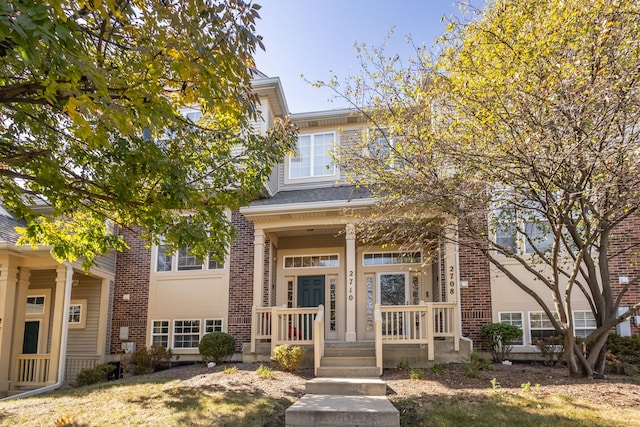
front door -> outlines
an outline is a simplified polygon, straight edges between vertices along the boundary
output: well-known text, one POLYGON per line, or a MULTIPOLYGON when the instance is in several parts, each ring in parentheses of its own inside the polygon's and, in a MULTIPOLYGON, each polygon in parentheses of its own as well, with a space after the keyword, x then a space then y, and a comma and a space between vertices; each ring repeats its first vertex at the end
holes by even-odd
MULTIPOLYGON (((320 304, 325 305, 325 276, 299 276, 297 283, 297 307, 318 307, 320 304)), ((308 317, 304 316, 299 321, 297 327, 298 330, 303 339, 312 339, 312 324, 308 323, 308 317)))
POLYGON ((321 304, 325 305, 325 276, 299 276, 297 284, 297 307, 316 307, 321 304))
POLYGON ((40 325, 40 320, 36 321, 26 321, 25 324, 22 354, 37 354, 38 352, 39 331, 40 325))

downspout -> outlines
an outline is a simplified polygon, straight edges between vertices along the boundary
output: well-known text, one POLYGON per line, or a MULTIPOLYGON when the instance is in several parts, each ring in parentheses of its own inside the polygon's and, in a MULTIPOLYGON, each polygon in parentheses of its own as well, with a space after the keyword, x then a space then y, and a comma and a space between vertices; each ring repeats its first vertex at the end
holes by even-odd
MULTIPOLYGON (((470 343, 470 351, 473 352, 473 340, 467 337, 463 336, 462 331, 461 301, 460 271, 459 252, 459 243, 456 243, 455 260, 457 268, 456 269, 456 278, 457 296, 458 294, 457 302, 458 320, 459 318, 458 326, 459 330, 459 334, 460 340, 465 341, 470 343)), ((456 224, 456 237, 457 235, 459 240, 459 237, 457 228, 456 224)))
POLYGON ((55 390, 61 387, 64 383, 66 363, 66 358, 68 335, 68 314, 70 305, 73 275, 73 266, 67 261, 62 262, 66 268, 65 293, 63 307, 63 316, 61 340, 59 357, 58 376, 58 380, 55 384, 28 391, 12 396, 0 399, 2 401, 13 399, 24 398, 55 390))

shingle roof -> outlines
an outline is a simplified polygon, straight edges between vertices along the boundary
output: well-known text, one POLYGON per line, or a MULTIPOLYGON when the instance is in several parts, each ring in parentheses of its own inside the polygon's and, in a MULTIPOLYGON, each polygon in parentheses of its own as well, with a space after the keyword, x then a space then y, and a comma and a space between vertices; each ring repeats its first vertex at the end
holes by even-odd
POLYGON ((18 226, 25 227, 25 222, 15 220, 10 214, 4 215, 5 211, 0 214, 0 241, 12 243, 16 242, 19 236, 19 234, 15 231, 15 227, 18 226))
POLYGON ((342 200, 347 201, 357 199, 365 199, 370 196, 370 192, 365 188, 353 186, 337 186, 331 187, 298 190, 280 191, 271 197, 254 201, 250 203, 249 207, 273 205, 290 204, 309 203, 329 201, 337 201, 342 200))

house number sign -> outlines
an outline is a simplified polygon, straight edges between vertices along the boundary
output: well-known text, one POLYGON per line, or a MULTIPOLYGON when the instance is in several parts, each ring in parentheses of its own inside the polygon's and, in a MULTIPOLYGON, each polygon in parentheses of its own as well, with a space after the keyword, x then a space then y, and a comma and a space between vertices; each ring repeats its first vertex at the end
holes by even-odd
POLYGON ((351 301, 354 299, 353 290, 354 276, 354 272, 353 270, 349 270, 348 275, 348 300, 351 301))
POLYGON ((450 265, 449 270, 449 282, 448 280, 449 294, 454 296, 455 292, 455 267, 450 265))

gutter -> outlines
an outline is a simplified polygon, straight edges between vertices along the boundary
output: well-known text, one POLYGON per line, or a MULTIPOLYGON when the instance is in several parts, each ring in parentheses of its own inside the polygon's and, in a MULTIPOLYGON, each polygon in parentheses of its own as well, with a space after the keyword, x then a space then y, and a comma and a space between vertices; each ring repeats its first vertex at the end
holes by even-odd
POLYGON ((326 201, 299 203, 268 204, 262 205, 241 207, 240 211, 243 215, 248 216, 262 214, 295 213, 325 210, 333 210, 349 208, 368 207, 374 205, 374 201, 369 198, 331 201, 326 201))
POLYGON ((55 390, 61 387, 64 383, 66 363, 66 358, 68 335, 68 314, 70 305, 73 275, 73 266, 67 260, 63 263, 66 268, 65 293, 63 307, 63 316, 62 331, 60 347, 58 373, 58 380, 55 384, 28 391, 12 396, 0 399, 0 403, 2 401, 29 397, 43 393, 55 390))

